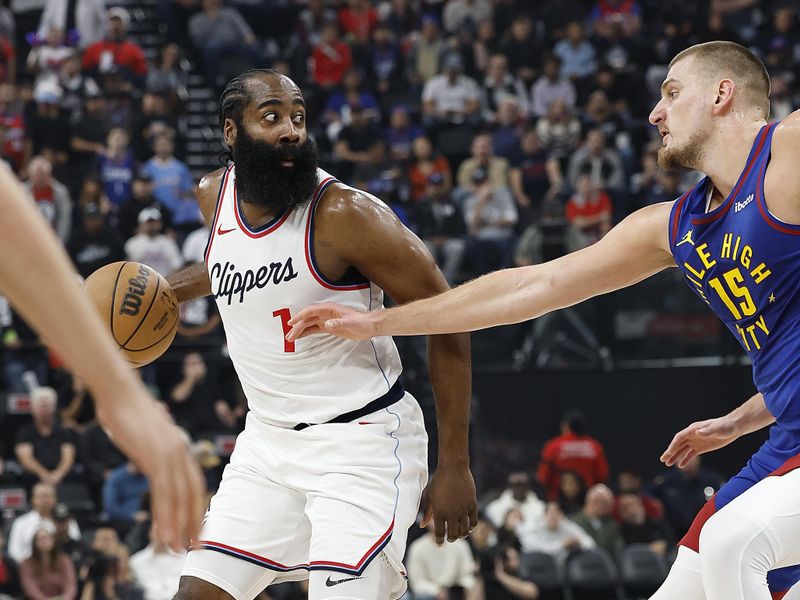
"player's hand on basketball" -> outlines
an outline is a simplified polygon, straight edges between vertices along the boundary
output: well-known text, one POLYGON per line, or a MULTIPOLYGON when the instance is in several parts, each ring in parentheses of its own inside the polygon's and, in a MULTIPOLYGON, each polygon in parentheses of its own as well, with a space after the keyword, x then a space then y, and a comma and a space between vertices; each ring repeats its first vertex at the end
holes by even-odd
POLYGON ((738 435, 735 425, 732 420, 725 417, 720 417, 693 423, 675 435, 668 447, 662 455, 660 460, 668 466, 676 465, 682 468, 697 455, 713 451, 723 447, 737 439, 738 435))
POLYGON ((422 501, 423 518, 420 527, 427 527, 432 521, 436 543, 440 545, 446 540, 450 542, 466 537, 478 523, 476 492, 475 484, 469 468, 454 469, 444 468, 436 471, 423 492, 422 501))
POLYGON ((150 397, 145 402, 139 397, 128 402, 118 402, 114 410, 99 415, 101 423, 109 430, 115 443, 138 467, 147 477, 150 483, 152 513, 159 540, 164 542, 176 551, 184 551, 191 540, 197 540, 205 507, 205 483, 200 470, 190 450, 188 439, 175 425, 168 413, 150 397))
POLYGON ((325 333, 348 339, 369 339, 376 336, 374 318, 374 312, 362 312, 334 303, 321 303, 304 308, 287 322, 292 327, 286 336, 287 340, 292 341, 311 335, 325 333))

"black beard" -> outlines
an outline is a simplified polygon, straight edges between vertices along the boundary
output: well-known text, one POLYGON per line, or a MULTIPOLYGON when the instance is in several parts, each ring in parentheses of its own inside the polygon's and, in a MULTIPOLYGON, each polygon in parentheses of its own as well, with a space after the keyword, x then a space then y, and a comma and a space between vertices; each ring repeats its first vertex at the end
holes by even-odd
POLYGON ((317 170, 319 157, 316 145, 311 138, 301 144, 286 144, 277 147, 265 142, 257 140, 246 134, 243 127, 238 123, 236 142, 231 149, 236 171, 235 183, 237 192, 242 201, 262 207, 275 215, 280 214, 308 202, 316 189, 318 181, 317 170), (285 167, 281 163, 286 160, 293 160, 294 167, 285 167))

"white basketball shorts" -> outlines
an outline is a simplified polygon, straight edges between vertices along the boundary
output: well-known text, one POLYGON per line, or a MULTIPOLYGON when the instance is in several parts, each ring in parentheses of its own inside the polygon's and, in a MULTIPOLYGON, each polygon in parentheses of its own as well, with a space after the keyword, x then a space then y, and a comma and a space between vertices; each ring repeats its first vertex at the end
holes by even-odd
POLYGON ((218 490, 211 501, 200 536, 186 560, 182 575, 198 577, 221 588, 238 600, 250 600, 271 583, 307 579, 309 570, 324 570, 359 576, 374 558, 382 553, 397 577, 395 599, 405 591, 405 571, 402 563, 408 528, 416 521, 422 489, 427 482, 427 438, 420 406, 408 392, 401 400, 388 407, 348 423, 314 425, 300 431, 267 425, 249 413, 244 431, 240 434, 218 490))

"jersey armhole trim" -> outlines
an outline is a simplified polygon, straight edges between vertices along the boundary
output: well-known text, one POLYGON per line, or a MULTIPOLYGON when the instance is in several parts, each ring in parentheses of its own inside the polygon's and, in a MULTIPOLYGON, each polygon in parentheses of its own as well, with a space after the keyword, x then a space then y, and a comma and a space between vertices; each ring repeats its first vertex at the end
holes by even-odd
POLYGON ((675 203, 672 209, 670 224, 669 237, 670 249, 674 257, 674 251, 678 230, 681 212, 683 208, 683 205, 691 192, 691 189, 683 194, 675 203))
POLYGON ((232 164, 227 167, 220 184, 212 221, 211 228, 204 253, 204 259, 207 263, 221 211, 221 206, 230 173, 233 167, 232 164))
POLYGON ((338 291, 358 291, 370 288, 369 281, 359 283, 345 284, 339 284, 329 281, 317 267, 314 255, 313 242, 314 231, 313 227, 315 214, 318 203, 325 191, 332 184, 338 182, 335 178, 331 177, 325 179, 320 183, 309 208, 306 227, 305 244, 305 253, 306 261, 310 271, 318 283, 326 289, 338 291))
POLYGON ((772 140, 771 135, 774 131, 775 122, 771 128, 770 134, 769 145, 766 156, 763 159, 763 163, 756 181, 756 202, 759 211, 762 217, 767 224, 774 229, 782 233, 792 235, 800 235, 800 224, 796 224, 786 223, 776 218, 769 210, 764 197, 764 183, 766 170, 771 158, 771 144, 772 140))

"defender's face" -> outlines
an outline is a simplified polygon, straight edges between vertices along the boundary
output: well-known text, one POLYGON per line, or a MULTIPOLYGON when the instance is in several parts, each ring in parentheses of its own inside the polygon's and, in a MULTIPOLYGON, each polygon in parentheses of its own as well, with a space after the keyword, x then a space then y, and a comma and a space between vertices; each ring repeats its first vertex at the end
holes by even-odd
POLYGON ((665 168, 694 168, 693 159, 699 156, 703 138, 711 116, 707 104, 710 98, 710 90, 708 84, 704 85, 692 68, 693 57, 689 57, 678 62, 670 69, 661 87, 661 99, 653 109, 649 116, 649 122, 657 127, 662 138, 662 144, 658 153, 659 165, 665 168))
MULTIPOLYGON (((298 87, 288 78, 269 75, 251 80, 246 85, 250 86, 251 101, 244 110, 242 116, 242 123, 247 135, 255 140, 270 144, 275 147, 290 145, 298 146, 306 142, 308 138, 306 126, 306 109, 302 94, 298 87)), ((233 146, 235 139, 235 124, 229 121, 234 126, 230 131, 226 124, 226 142, 233 146)))

